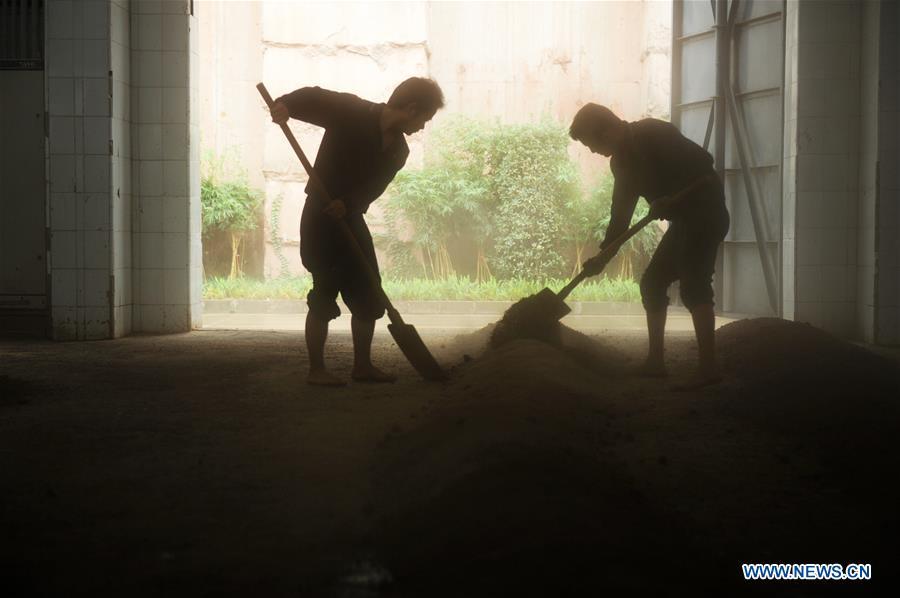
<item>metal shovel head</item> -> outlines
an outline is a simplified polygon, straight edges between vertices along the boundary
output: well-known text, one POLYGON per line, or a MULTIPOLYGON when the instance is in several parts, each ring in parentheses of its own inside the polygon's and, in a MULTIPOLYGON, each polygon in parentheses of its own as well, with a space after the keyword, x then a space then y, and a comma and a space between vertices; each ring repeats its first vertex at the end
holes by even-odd
POLYGON ((540 317, 540 314, 546 314, 546 317, 559 320, 571 312, 571 309, 564 300, 560 299, 558 295, 549 288, 545 288, 533 296, 534 306, 534 315, 540 317))
POLYGON ((439 381, 446 380, 448 376, 437 362, 424 343, 414 327, 408 324, 396 324, 392 323, 387 325, 390 333, 409 362, 426 381, 439 381))
POLYGON ((547 287, 539 292, 515 303, 507 310, 492 332, 490 341, 492 347, 496 348, 512 340, 528 338, 555 344, 559 342, 559 320, 571 311, 568 305, 558 295, 547 287))
POLYGON ((537 293, 520 300, 514 304, 504 313, 503 320, 518 326, 528 326, 533 325, 537 322, 554 322, 559 320, 571 311, 570 307, 554 292, 547 287, 537 293))

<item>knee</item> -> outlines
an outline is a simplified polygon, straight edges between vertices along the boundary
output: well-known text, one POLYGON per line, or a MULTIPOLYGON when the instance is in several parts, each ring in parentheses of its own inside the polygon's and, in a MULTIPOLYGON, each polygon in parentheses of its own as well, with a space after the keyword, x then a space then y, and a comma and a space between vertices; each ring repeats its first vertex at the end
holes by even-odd
POLYGON ((685 279, 681 281, 680 293, 681 299, 686 308, 691 311, 699 305, 710 304, 714 304, 714 292, 712 286, 712 281, 708 279, 685 279))
POLYGON ((385 308, 381 304, 377 305, 367 305, 361 308, 357 308, 356 312, 352 312, 355 319, 374 323, 376 321, 382 318, 385 314, 385 308))
POLYGON ((652 270, 648 269, 642 276, 640 282, 640 289, 643 306, 648 311, 655 311, 666 308, 669 304, 669 299, 667 293, 668 284, 652 270))
POLYGON ((384 305, 380 298, 376 294, 365 291, 357 294, 351 293, 344 294, 344 300, 352 315, 354 320, 374 322, 384 316, 386 310, 384 305))
POLYGON ((327 322, 333 320, 339 316, 341 312, 335 297, 330 297, 314 288, 307 294, 307 302, 309 313, 317 319, 327 322))

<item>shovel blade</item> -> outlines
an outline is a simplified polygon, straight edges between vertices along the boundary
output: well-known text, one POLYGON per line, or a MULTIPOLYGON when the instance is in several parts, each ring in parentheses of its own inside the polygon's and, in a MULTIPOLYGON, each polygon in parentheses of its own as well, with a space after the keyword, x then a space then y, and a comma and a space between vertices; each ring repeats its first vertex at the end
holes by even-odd
POLYGON ((512 305, 505 313, 494 329, 491 335, 491 346, 496 348, 512 340, 527 338, 539 340, 553 344, 559 341, 559 320, 571 311, 568 305, 558 295, 547 287, 539 292, 523 299, 512 305))
POLYGON ((388 325, 388 330, 407 359, 417 372, 427 381, 442 381, 448 378, 446 373, 437 362, 424 343, 413 325, 393 323, 388 325))
POLYGON ((547 319, 559 320, 570 313, 571 309, 564 300, 560 299, 558 295, 549 288, 544 288, 533 296, 534 305, 533 310, 529 310, 532 315, 540 317, 542 313, 547 319))

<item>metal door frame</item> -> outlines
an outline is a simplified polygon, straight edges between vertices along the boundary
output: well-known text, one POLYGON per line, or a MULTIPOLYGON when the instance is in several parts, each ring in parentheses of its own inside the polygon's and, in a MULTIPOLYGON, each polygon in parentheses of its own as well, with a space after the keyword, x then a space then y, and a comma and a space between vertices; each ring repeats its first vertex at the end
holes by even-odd
MULTIPOLYGON (((784 25, 785 1, 779 2, 778 9, 738 21, 737 15, 751 0, 710 0, 708 4, 712 15, 712 24, 709 28, 684 34, 683 29, 685 0, 673 0, 672 35, 671 120, 677 127, 682 128, 682 114, 687 107, 709 106, 709 115, 703 145, 707 150, 714 133, 715 137, 715 168, 724 182, 735 177, 740 178, 746 192, 755 236, 755 242, 763 273, 768 301, 772 314, 782 315, 781 272, 781 230, 776 234, 768 229, 768 219, 757 175, 763 169, 778 168, 779 182, 783 177, 782 164, 757 164, 747 132, 743 104, 746 99, 774 95, 783 97, 784 63, 784 50, 780 51, 782 76, 777 87, 745 90, 738 89, 738 55, 741 36, 747 28, 780 20, 782 31, 781 41, 784 45, 784 25), (705 38, 715 38, 715 92, 711 97, 682 102, 682 81, 683 51, 685 44, 705 38), (725 162, 728 124, 739 162, 739 168, 729 168, 725 162)), ((732 275, 725 267, 724 255, 730 246, 749 242, 726 238, 721 247, 717 261, 716 294, 727 302, 725 280, 732 275)), ((781 143, 783 147, 784 120, 782 107, 781 128, 781 143)))

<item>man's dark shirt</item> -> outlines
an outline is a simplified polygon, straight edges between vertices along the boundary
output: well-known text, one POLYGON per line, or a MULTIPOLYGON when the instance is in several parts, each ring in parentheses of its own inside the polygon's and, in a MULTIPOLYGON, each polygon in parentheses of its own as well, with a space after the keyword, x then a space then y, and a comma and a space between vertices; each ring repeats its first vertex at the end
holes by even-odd
MULTIPOLYGON (((288 109, 291 117, 322 127, 326 130, 313 166, 332 199, 342 199, 346 205, 348 221, 361 218, 371 203, 381 195, 397 173, 405 164, 409 151, 404 135, 399 134, 389 147, 383 150, 380 118, 385 105, 366 101, 352 94, 335 92, 317 87, 305 87, 278 98, 288 109)), ((334 221, 321 211, 326 202, 313 185, 307 184, 306 191, 308 195, 301 221, 301 252, 305 262, 315 262, 333 252, 343 253, 343 241, 337 233, 334 221)))
MULTIPOLYGON (((673 124, 656 119, 649 118, 627 124, 624 147, 612 155, 610 168, 615 178, 610 222, 604 245, 622 233, 629 225, 638 197, 643 197, 650 203, 661 197, 673 195, 686 187, 700 177, 713 172, 713 158, 707 151, 683 135, 673 124)), ((688 215, 695 209, 702 209, 702 200, 692 197, 673 210, 672 217, 688 215)))

